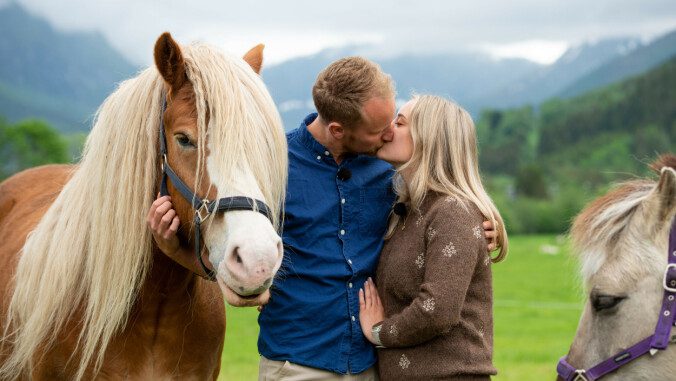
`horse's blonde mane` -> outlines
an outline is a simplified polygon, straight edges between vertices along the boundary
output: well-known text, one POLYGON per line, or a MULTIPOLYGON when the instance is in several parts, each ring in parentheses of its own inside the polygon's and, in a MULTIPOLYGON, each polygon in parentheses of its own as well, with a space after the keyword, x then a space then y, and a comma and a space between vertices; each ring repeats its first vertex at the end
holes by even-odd
MULTIPOLYGON (((134 78, 123 82, 98 110, 94 126, 87 140, 82 158, 70 180, 24 244, 15 277, 15 284, 2 341, 3 351, 10 351, 0 371, 0 379, 28 378, 44 350, 54 344, 66 328, 80 331, 76 353, 80 358, 75 379, 80 380, 91 370, 95 375, 101 367, 106 349, 114 335, 123 329, 151 264, 152 236, 146 227, 145 216, 156 194, 159 176, 158 153, 158 131, 165 84, 155 67, 150 67, 134 78), (76 326, 66 325, 76 311, 82 315, 76 326)), ((204 148, 206 115, 210 115, 210 139, 217 139, 224 149, 210 155, 231 155, 223 159, 232 167, 236 162, 247 161, 275 217, 279 216, 283 203, 286 178, 286 142, 278 113, 260 78, 242 60, 226 56, 203 45, 182 47, 188 77, 193 84, 196 97, 200 143, 204 148)), ((203 148, 199 159, 205 160, 203 148)))

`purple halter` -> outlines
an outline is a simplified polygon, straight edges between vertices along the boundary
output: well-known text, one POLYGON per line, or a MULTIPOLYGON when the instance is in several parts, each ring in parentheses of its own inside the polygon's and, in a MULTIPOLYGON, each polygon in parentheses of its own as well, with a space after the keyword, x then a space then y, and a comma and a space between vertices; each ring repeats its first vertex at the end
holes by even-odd
POLYGON ((659 318, 653 335, 649 336, 627 349, 620 352, 588 369, 576 369, 567 362, 565 356, 560 359, 557 368, 558 375, 566 381, 594 381, 616 370, 626 364, 648 353, 653 356, 660 350, 666 349, 671 339, 671 327, 676 324, 676 218, 673 219, 669 240, 668 263, 665 270, 663 282, 664 294, 659 318))

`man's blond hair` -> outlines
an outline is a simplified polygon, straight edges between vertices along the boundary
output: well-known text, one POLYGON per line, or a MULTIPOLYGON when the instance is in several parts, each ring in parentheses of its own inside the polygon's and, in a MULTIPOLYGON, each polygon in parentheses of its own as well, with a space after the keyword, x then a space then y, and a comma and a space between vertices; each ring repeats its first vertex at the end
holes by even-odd
POLYGON ((375 97, 387 98, 395 95, 394 85, 391 77, 383 72, 378 64, 361 57, 353 56, 337 60, 320 72, 314 85, 312 91, 314 103, 320 117, 325 123, 337 122, 346 127, 351 127, 360 123, 362 119, 362 106, 368 100, 375 97))

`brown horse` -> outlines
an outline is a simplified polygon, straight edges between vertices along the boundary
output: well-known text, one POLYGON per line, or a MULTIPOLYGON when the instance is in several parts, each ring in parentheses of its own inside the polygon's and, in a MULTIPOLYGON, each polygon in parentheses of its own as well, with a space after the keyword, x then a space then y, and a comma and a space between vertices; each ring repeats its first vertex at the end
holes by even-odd
MULTIPOLYGON (((53 165, 27 170, 0 183, 0 289, 3 293, 1 317, 3 325, 0 379, 70 380, 91 379, 217 379, 225 331, 224 297, 232 305, 249 305, 265 302, 272 277, 281 264, 282 252, 278 228, 286 181, 287 165, 286 141, 280 119, 270 95, 257 74, 262 64, 262 45, 250 50, 243 59, 227 56, 205 45, 178 46, 167 32, 155 42, 155 65, 124 83, 102 104, 78 165, 53 165), (210 214, 201 226, 203 247, 218 282, 203 280, 204 272, 193 255, 177 254, 170 258, 159 251, 146 224, 146 214, 157 194, 164 165, 160 147, 160 127, 166 136, 167 162, 199 198, 219 199, 243 195, 269 205, 270 219, 252 209, 210 214)), ((194 207, 179 195, 176 184, 170 180, 167 187, 180 221, 193 221, 194 207)), ((194 244, 193 225, 184 222, 179 229, 180 244, 190 248, 176 253, 190 252, 194 244)))
MULTIPOLYGON (((640 381, 676 379, 676 345, 672 336, 672 343, 664 348, 647 351, 651 346, 640 347, 642 342, 651 345, 650 337, 655 333, 659 316, 669 317, 669 313, 660 313, 665 294, 664 281, 668 258, 676 254, 668 252, 670 229, 676 216, 676 155, 663 155, 652 167, 660 173, 660 181, 636 180, 622 184, 604 196, 595 201, 582 211, 573 224, 571 237, 582 264, 581 268, 588 299, 581 317, 576 335, 566 359, 559 363, 559 373, 576 380, 596 379, 600 374, 603 380, 625 380, 640 381)), ((674 330, 667 324, 667 336, 674 330)))

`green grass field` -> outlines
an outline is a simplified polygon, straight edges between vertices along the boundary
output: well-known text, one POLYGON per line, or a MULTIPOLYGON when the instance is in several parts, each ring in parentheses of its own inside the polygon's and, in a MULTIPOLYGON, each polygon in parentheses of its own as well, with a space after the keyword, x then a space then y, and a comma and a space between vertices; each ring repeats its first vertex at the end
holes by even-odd
MULTIPOLYGON (((493 266, 495 303, 494 307, 495 335, 494 361, 499 373, 495 381, 531 381, 554 380, 555 368, 559 357, 566 353, 575 332, 582 306, 583 296, 579 284, 575 260, 570 256, 567 244, 554 236, 516 236, 511 238, 510 254, 506 261, 493 266)), ((258 312, 253 308, 237 308, 227 307, 227 332, 219 380, 257 380, 258 355, 256 345, 258 329, 256 319, 258 312)))

